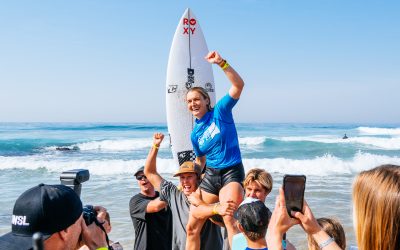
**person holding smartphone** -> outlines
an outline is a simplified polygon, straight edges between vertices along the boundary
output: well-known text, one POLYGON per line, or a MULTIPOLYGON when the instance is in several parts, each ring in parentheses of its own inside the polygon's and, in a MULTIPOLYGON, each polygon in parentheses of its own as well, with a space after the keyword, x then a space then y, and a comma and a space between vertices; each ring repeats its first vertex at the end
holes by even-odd
MULTIPOLYGON (((210 63, 219 65, 222 69, 230 82, 231 86, 228 93, 218 101, 215 107, 211 107, 210 98, 207 92, 202 87, 196 87, 189 90, 186 97, 187 105, 189 110, 195 118, 195 124, 191 136, 192 143, 196 157, 196 161, 201 167, 205 168, 205 173, 200 188, 202 192, 202 199, 208 204, 212 204, 219 201, 223 203, 233 201, 237 205, 241 203, 243 199, 243 191, 242 182, 244 178, 244 171, 238 139, 237 133, 232 113, 232 110, 238 101, 242 92, 244 86, 244 82, 238 73, 221 56, 217 51, 212 51, 204 58, 210 63)), ((187 240, 186 249, 199 249, 200 245, 200 239, 199 235, 205 220, 200 220, 191 215, 187 228, 187 240)), ((229 242, 231 246, 233 235, 239 232, 235 225, 235 220, 230 214, 223 217, 228 233, 229 242)))
POLYGON ((289 216, 288 210, 286 206, 285 194, 282 187, 280 189, 277 198, 274 211, 273 211, 267 231, 267 243, 269 248, 272 249, 283 250, 282 243, 283 236, 288 230, 288 229, 297 224, 301 224, 302 227, 307 234, 312 236, 316 243, 319 245, 320 249, 329 250, 337 250, 341 249, 337 244, 334 239, 329 236, 321 227, 318 223, 313 214, 306 201, 303 198, 303 203, 302 210, 300 211, 291 210, 291 216, 289 216))

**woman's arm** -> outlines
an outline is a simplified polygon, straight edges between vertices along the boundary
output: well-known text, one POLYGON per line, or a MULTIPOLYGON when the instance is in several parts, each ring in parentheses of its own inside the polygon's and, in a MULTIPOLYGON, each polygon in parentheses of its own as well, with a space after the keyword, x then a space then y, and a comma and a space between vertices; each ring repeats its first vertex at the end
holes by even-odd
POLYGON ((229 90, 229 94, 232 98, 237 99, 239 99, 244 86, 244 82, 242 78, 240 76, 220 55, 217 51, 210 51, 206 57, 205 57, 208 62, 212 63, 217 64, 222 68, 232 85, 230 89, 229 90))

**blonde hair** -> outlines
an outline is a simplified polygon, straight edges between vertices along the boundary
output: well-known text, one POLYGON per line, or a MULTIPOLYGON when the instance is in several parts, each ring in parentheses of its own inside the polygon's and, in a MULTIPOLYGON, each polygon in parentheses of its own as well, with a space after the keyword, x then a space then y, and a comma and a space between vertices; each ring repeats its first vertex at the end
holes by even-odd
POLYGON ((208 100, 207 108, 209 112, 210 111, 212 110, 211 104, 211 100, 209 95, 207 91, 202 87, 194 87, 190 89, 187 93, 187 94, 191 92, 197 92, 202 95, 204 99, 208 100))
MULTIPOLYGON (((327 233, 330 237, 334 238, 334 239, 337 244, 341 249, 345 249, 346 247, 346 241, 344 229, 338 220, 331 218, 318 218, 317 221, 320 226, 321 226, 323 231, 327 233)), ((308 249, 311 250, 316 250, 320 249, 317 243, 310 234, 307 236, 308 240, 308 249)))
POLYGON ((251 169, 250 169, 246 175, 245 179, 243 182, 243 186, 245 187, 251 183, 253 181, 258 183, 265 189, 267 194, 269 194, 271 191, 273 186, 273 182, 272 177, 268 172, 263 169, 255 168, 251 169))
POLYGON ((357 242, 360 250, 367 250, 371 249, 378 250, 396 250, 400 249, 400 237, 399 233, 400 225, 400 166, 392 165, 383 165, 370 170, 361 172, 355 179, 353 186, 354 218, 357 242))

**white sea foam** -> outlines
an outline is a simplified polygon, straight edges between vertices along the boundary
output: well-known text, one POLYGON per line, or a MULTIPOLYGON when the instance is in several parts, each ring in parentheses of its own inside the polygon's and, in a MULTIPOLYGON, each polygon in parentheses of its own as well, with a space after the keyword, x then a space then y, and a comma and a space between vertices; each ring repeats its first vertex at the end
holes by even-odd
POLYGON ((240 137, 239 139, 239 143, 240 145, 253 146, 261 145, 262 144, 266 141, 267 137, 262 136, 260 137, 240 137))
MULTIPOLYGON (((110 140, 92 141, 81 143, 76 144, 68 146, 67 148, 72 149, 76 148, 82 151, 127 151, 138 150, 148 148, 152 145, 153 139, 151 138, 138 138, 136 139, 130 139, 110 140)), ((170 144, 164 141, 161 145, 162 148, 167 148, 170 144)), ((45 148, 47 150, 56 150, 57 146, 53 146, 45 148)))
POLYGON ((286 141, 308 141, 322 143, 353 143, 362 144, 369 147, 374 149, 395 150, 400 150, 400 137, 387 138, 377 137, 350 137, 347 139, 343 139, 335 137, 329 136, 319 135, 314 136, 296 137, 295 136, 291 137, 283 137, 279 140, 286 141))
MULTIPOLYGON (((63 148, 67 148, 71 150, 76 149, 83 151, 110 151, 110 152, 139 150, 149 148, 152 144, 153 138, 137 138, 135 139, 106 140, 92 141, 81 143, 65 146, 60 146, 63 148)), ((250 147, 260 145, 266 141, 267 137, 244 137, 239 139, 239 143, 244 146, 248 146, 250 147)), ((50 146, 43 149, 51 151, 57 150, 58 146, 50 146)), ((169 144, 165 139, 161 146, 163 148, 168 148, 169 144)))
MULTIPOLYGON (((316 157, 311 159, 299 160, 283 158, 263 159, 243 159, 246 170, 255 167, 259 167, 267 170, 271 172, 284 173, 295 173, 320 176, 332 174, 343 174, 356 173, 383 164, 395 164, 400 165, 400 157, 392 157, 359 152, 353 158, 346 160, 341 159, 328 154, 321 157, 316 157)), ((103 175, 122 174, 132 173, 135 169, 144 164, 145 159, 131 160, 83 160, 50 156, 36 156, 10 157, 0 156, 0 170, 17 168, 20 169, 28 169, 32 170, 44 168, 52 172, 61 172, 70 169, 80 168, 87 169, 93 174, 103 175)), ((174 173, 177 169, 177 167, 172 159, 158 158, 157 163, 158 169, 160 173, 174 173)))
MULTIPOLYGON (((78 168, 88 169, 93 174, 103 175, 120 174, 132 173, 137 168, 144 165, 146 159, 130 160, 83 160, 67 158, 35 155, 37 156, 8 157, 0 156, 0 170, 17 168, 15 169, 24 169, 33 170, 43 168, 51 172, 61 172, 70 169, 80 169, 78 168)), ((173 159, 162 159, 158 158, 157 161, 159 173, 173 173, 176 169, 173 159)))
POLYGON ((267 170, 270 172, 285 173, 298 174, 315 175, 320 176, 334 174, 344 174, 357 173, 364 170, 370 169, 376 166, 384 164, 400 164, 400 157, 392 157, 358 152, 354 157, 348 160, 344 160, 333 156, 329 154, 311 159, 301 160, 296 160, 283 158, 265 159, 245 159, 244 163, 246 170, 256 167, 262 168, 267 170))
POLYGON ((400 128, 388 128, 370 127, 358 127, 357 130, 361 133, 359 134, 374 135, 391 135, 400 136, 400 128))

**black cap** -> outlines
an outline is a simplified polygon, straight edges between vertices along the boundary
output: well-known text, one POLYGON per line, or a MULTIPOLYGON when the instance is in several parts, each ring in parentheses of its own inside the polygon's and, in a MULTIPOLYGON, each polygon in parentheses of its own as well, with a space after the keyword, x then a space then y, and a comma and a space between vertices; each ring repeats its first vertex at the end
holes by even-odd
POLYGON ((144 172, 144 166, 140 166, 142 167, 139 167, 136 171, 134 175, 136 177, 140 172, 144 172))
POLYGON ((41 184, 28 190, 21 194, 15 203, 11 222, 12 226, 12 231, 0 237, 0 249, 19 250, 32 249, 32 235, 37 232, 41 232, 46 240, 53 234, 67 228, 76 222, 82 214, 82 204, 78 195, 69 187, 62 185, 50 185, 41 184))
POLYGON ((262 201, 249 197, 247 197, 239 206, 237 210, 234 214, 235 220, 236 218, 245 231, 258 233, 263 231, 267 229, 271 212, 269 210, 262 201))

